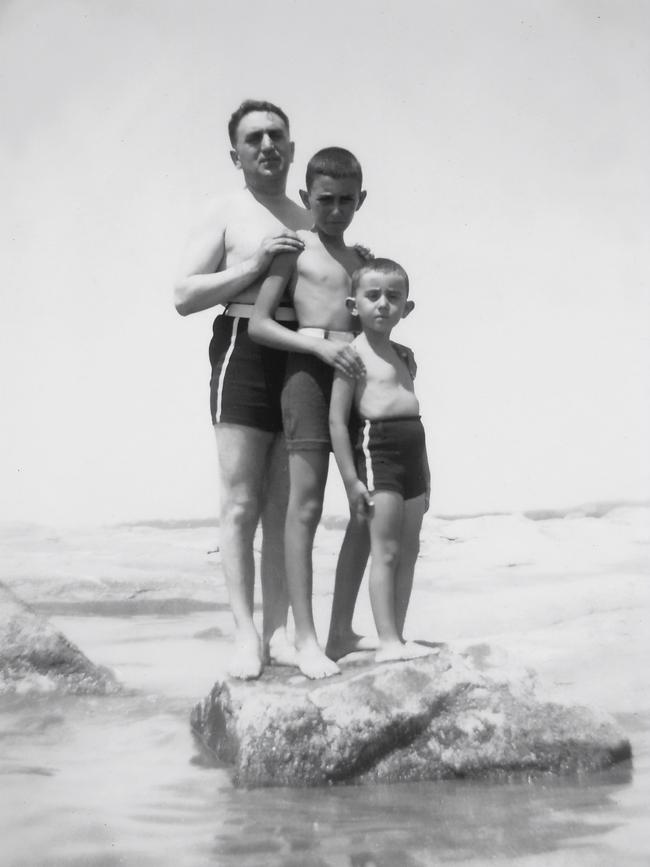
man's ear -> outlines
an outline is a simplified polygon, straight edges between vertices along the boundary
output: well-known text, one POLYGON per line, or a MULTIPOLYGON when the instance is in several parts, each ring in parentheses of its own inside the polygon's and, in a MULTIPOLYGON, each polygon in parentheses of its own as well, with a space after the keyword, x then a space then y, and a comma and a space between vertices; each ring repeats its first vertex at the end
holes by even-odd
POLYGON ((294 142, 290 142, 290 163, 293 163, 295 154, 295 144, 294 142))
POLYGON ((299 190, 299 195, 302 202, 306 209, 310 210, 309 197, 309 193, 305 190, 299 190))
POLYGON ((367 193, 366 191, 361 191, 359 195, 359 200, 356 209, 357 212, 361 207, 366 199, 367 193))
POLYGON ((404 310, 404 311, 401 318, 404 318, 410 314, 413 310, 415 306, 414 302, 411 300, 407 300, 404 310))
POLYGON ((230 149, 230 156, 233 163, 236 168, 241 169, 241 165, 238 153, 237 153, 236 149, 230 149))
POLYGON ((357 316, 358 312, 356 306, 356 301, 354 297, 347 297, 345 300, 345 304, 347 308, 353 316, 357 316))

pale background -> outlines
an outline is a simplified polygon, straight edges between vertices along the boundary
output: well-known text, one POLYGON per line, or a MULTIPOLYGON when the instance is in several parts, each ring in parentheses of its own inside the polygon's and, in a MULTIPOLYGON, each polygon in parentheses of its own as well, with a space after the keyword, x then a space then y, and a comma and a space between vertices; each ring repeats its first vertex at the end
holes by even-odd
MULTIPOLYGON (((0 373, 2 421, 0 520, 34 520, 49 523, 210 516, 217 510, 216 458, 208 406, 208 347, 214 310, 183 319, 173 311, 171 285, 185 237, 211 195, 242 183, 228 156, 226 119, 244 97, 271 99, 288 111, 297 148, 289 190, 297 192, 310 154, 334 143, 354 150, 364 167, 368 198, 348 236, 404 263, 411 275, 416 311, 394 335, 414 347, 420 366, 418 388, 426 419, 434 477, 433 511, 440 514, 571 506, 593 500, 644 500, 650 497, 649 117, 650 4, 641 0, 449 0, 208 1, 172 0, 6 0, 0 6, 0 83, 2 128, 0 373)), ((328 494, 328 511, 344 509, 339 486, 328 494)))

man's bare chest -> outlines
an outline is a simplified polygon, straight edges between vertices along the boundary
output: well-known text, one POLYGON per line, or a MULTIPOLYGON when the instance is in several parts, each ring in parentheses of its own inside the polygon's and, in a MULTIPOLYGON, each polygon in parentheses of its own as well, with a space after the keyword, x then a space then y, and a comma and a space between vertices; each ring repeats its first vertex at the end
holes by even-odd
POLYGON ((226 226, 224 238, 224 243, 226 255, 236 253, 239 259, 251 254, 257 250, 264 238, 281 232, 286 228, 282 222, 270 212, 264 209, 250 209, 240 209, 230 214, 226 226))

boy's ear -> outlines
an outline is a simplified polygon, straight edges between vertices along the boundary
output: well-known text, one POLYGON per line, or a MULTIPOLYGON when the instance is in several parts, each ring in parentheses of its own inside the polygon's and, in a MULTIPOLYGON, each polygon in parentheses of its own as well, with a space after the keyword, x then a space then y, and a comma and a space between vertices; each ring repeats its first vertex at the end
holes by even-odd
POLYGON ((357 212, 361 207, 366 199, 367 193, 366 191, 361 191, 359 195, 359 200, 356 209, 357 212))
POLYGON ((358 312, 356 306, 356 301, 354 297, 349 296, 345 300, 345 304, 347 308, 353 316, 357 316, 358 312))
POLYGON ((237 153, 236 149, 230 149, 230 155, 231 159, 236 168, 241 169, 241 165, 238 153, 237 153))
POLYGON ((404 310, 404 311, 401 318, 404 318, 410 314, 413 310, 415 306, 414 301, 410 300, 407 300, 404 310))
POLYGON ((309 197, 308 191, 304 190, 299 190, 299 195, 302 202, 306 209, 310 210, 309 197))

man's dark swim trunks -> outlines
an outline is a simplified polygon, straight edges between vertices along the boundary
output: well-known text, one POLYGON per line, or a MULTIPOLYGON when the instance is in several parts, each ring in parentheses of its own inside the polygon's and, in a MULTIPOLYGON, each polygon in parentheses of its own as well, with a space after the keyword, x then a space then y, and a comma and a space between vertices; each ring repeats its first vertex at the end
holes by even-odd
MULTIPOLYGON (((234 304, 215 319, 209 353, 212 372, 210 384, 210 410, 213 424, 230 423, 251 427, 264 431, 275 433, 282 430, 280 399, 284 378, 287 353, 257 344, 248 337, 248 324, 252 305, 234 304), (231 315, 239 310, 245 315, 231 315)), ((288 310, 284 316, 278 316, 284 326, 295 328, 295 322, 287 321, 293 312, 288 310)))

